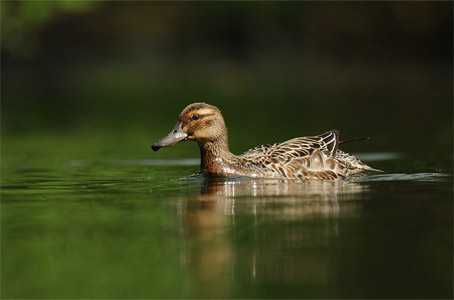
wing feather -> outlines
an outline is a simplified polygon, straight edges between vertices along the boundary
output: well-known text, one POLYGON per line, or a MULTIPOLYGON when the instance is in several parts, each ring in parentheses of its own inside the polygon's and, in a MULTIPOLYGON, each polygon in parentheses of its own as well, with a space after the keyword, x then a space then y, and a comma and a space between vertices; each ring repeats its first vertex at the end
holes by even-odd
POLYGON ((259 163, 268 164, 287 164, 295 158, 303 158, 311 156, 315 150, 318 150, 330 157, 334 157, 336 153, 339 140, 339 132, 336 130, 332 130, 320 135, 308 137, 299 137, 280 143, 270 144, 258 146, 247 151, 240 155, 241 158, 248 160, 254 160, 259 163))

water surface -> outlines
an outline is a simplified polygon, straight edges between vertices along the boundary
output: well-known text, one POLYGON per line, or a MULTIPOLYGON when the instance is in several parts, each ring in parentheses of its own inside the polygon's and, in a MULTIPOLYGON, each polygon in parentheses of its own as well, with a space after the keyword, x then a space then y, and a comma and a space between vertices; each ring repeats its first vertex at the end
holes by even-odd
POLYGON ((87 161, 65 161, 48 166, 20 163, 5 164, 2 168, 1 236, 2 242, 2 298, 297 298, 452 298, 453 245, 452 206, 453 184, 449 157, 439 163, 425 162, 415 164, 413 157, 392 153, 366 153, 359 157, 386 173, 364 173, 344 181, 296 181, 240 178, 212 179, 193 174, 198 170, 198 159, 117 160, 106 163, 87 161))

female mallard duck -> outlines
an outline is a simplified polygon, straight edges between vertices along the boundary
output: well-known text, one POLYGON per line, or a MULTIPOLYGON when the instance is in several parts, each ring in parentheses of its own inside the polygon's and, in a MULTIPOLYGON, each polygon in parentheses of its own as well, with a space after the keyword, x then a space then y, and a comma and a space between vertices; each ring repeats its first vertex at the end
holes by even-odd
POLYGON ((317 136, 295 138, 284 142, 259 146, 249 150, 238 156, 231 153, 228 146, 228 138, 227 129, 221 112, 217 107, 204 103, 193 103, 186 107, 181 113, 176 124, 170 133, 165 137, 152 145, 152 149, 156 151, 164 147, 169 147, 181 141, 197 141, 201 154, 201 172, 208 175, 221 176, 236 176, 295 179, 319 179, 332 180, 342 178, 360 171, 373 169, 356 158, 338 149, 339 141, 339 133, 336 129, 317 136))

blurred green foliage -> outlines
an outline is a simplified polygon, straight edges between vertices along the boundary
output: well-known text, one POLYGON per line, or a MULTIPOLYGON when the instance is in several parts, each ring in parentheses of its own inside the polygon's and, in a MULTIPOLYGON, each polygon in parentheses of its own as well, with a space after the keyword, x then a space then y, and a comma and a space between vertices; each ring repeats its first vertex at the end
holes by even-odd
POLYGON ((70 15, 86 13, 92 11, 99 3, 95 1, 74 1, 70 0, 52 1, 31 1, 1 1, 0 9, 2 24, 1 40, 2 48, 8 51, 19 59, 24 59, 33 57, 41 46, 39 43, 39 35, 55 22, 70 15))
POLYGON ((259 144, 282 141, 297 136, 318 134, 333 128, 339 129, 344 139, 369 135, 373 140, 344 146, 347 152, 391 151, 396 152, 452 153, 452 2, 160 2, 18 1, 2 3, 2 141, 9 153, 23 151, 23 144, 28 143, 30 149, 46 149, 40 141, 53 141, 55 150, 72 157, 115 152, 117 158, 144 158, 170 156, 198 156, 197 145, 186 143, 155 153, 149 152, 151 143, 166 134, 183 108, 191 102, 204 101, 217 106, 223 111, 229 130, 232 151, 237 153, 259 144), (61 150, 82 148, 78 152, 61 150))

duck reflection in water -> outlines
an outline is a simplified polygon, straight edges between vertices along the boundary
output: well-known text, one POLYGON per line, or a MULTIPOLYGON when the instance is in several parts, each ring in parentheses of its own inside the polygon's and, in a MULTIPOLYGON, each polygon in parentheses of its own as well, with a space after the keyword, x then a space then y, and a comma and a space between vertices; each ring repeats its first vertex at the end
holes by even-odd
POLYGON ((205 283, 205 291, 199 291, 194 297, 228 297, 227 292, 232 283, 238 280, 259 281, 289 285, 314 284, 321 284, 337 276, 335 247, 338 239, 342 236, 342 230, 338 228, 338 218, 358 214, 360 201, 369 187, 348 181, 298 181, 267 179, 235 178, 206 178, 196 176, 180 180, 181 184, 201 185, 201 194, 184 198, 181 203, 181 213, 185 230, 184 242, 189 244, 189 251, 184 254, 184 260, 199 280, 205 283), (325 255, 320 255, 321 250, 325 255))

